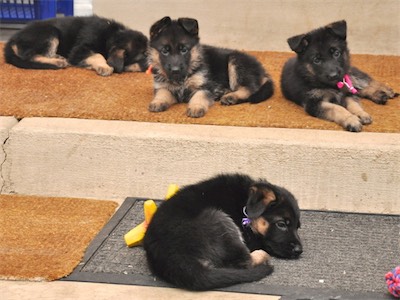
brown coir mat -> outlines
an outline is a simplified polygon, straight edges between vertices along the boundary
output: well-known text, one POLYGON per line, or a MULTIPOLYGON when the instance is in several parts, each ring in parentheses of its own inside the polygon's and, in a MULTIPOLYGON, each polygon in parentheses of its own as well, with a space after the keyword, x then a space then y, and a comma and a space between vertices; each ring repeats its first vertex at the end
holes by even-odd
POLYGON ((96 235, 108 221, 117 207, 117 203, 109 201, 80 199, 6 195, 0 195, 0 279, 23 280, 39 281, 44 280, 55 280, 69 275, 81 260, 88 245, 96 235))
MULTIPOLYGON (((152 77, 143 73, 134 73, 114 74, 109 77, 103 77, 96 75, 94 71, 75 68, 71 67, 63 70, 23 70, 4 63, 2 48, 4 44, 0 44, 0 116, 14 116, 18 118, 29 117, 56 117, 155 122, 186 124, 201 124, 262 127, 299 128, 343 130, 340 126, 328 121, 320 120, 307 115, 302 108, 284 99, 280 91, 279 82, 280 75, 283 63, 294 54, 283 52, 250 52, 260 60, 271 75, 275 83, 275 94, 271 99, 256 105, 248 104, 226 107, 216 103, 203 118, 195 119, 185 116, 186 104, 181 104, 171 107, 168 111, 160 113, 152 113, 148 111, 148 106, 153 96, 152 77)), ((398 92, 400 91, 400 56, 352 55, 353 64, 370 74, 376 79, 389 85, 398 92)), ((371 115, 374 120, 372 124, 364 127, 363 131, 380 132, 400 132, 400 101, 398 97, 384 106, 375 104, 367 100, 362 101, 365 110, 371 115)))

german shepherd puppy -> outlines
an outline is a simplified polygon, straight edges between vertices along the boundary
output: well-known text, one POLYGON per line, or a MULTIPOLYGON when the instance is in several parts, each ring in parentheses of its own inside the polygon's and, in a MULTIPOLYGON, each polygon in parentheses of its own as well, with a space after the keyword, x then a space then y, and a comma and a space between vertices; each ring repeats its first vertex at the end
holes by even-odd
POLYGON ((313 116, 335 122, 350 132, 358 132, 362 130, 362 125, 370 124, 372 120, 371 116, 363 110, 359 102, 359 98, 367 98, 378 104, 383 104, 398 95, 394 93, 392 89, 375 80, 365 73, 355 67, 351 66, 349 50, 347 46, 346 37, 347 29, 346 22, 342 20, 300 35, 289 38, 288 43, 291 48, 298 56, 288 60, 284 65, 281 78, 281 89, 286 98, 304 107, 305 111, 313 116))
POLYGON ((155 95, 149 106, 150 112, 159 112, 167 110, 172 104, 184 102, 188 103, 187 116, 196 118, 204 116, 210 106, 217 100, 221 100, 221 105, 232 105, 245 102, 258 103, 271 97, 273 93, 273 83, 271 78, 266 72, 261 64, 252 56, 235 50, 225 49, 199 44, 199 29, 197 20, 189 18, 180 18, 172 21, 170 17, 164 17, 151 26, 150 33, 150 42, 149 61, 154 78, 154 87, 155 95))
POLYGON ((298 258, 302 251, 302 245, 297 231, 300 226, 300 214, 297 202, 293 195, 285 189, 274 185, 264 180, 255 180, 243 174, 224 174, 184 188, 167 201, 163 202, 155 214, 147 230, 144 240, 144 247, 150 267, 154 274, 168 282, 182 288, 192 290, 208 290, 245 282, 257 281, 270 274, 274 269, 268 262, 269 258, 268 254, 283 258, 298 258))
POLYGON ((58 69, 65 68, 70 64, 76 66, 93 69, 100 75, 105 76, 111 75, 113 72, 120 73, 124 71, 144 71, 147 67, 146 54, 148 39, 142 33, 128 29, 123 25, 114 21, 96 16, 89 17, 75 17, 55 18, 47 20, 33 22, 17 33, 8 41, 4 49, 6 62, 21 68, 32 69, 58 69))

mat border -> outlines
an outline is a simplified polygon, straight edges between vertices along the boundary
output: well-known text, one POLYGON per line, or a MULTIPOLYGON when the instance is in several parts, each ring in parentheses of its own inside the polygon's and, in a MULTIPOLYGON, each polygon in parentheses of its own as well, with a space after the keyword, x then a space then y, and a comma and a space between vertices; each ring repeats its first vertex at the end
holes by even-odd
MULTIPOLYGON (((89 245, 82 260, 69 276, 59 279, 63 281, 86 282, 99 283, 133 285, 174 288, 173 286, 155 277, 150 277, 145 275, 135 274, 94 273, 82 271, 85 266, 96 253, 101 246, 107 239, 137 201, 146 201, 148 198, 127 197, 113 216, 89 245)), ((364 299, 366 300, 393 299, 390 294, 376 293, 353 292, 333 289, 317 289, 301 287, 284 286, 286 287, 252 283, 244 283, 221 289, 217 289, 217 291, 246 293, 281 296, 281 300, 316 300, 320 299, 329 300, 333 300, 337 299, 344 300, 359 300, 364 299)), ((340 213, 338 212, 333 212, 329 211, 329 213, 340 213)), ((154 200, 160 202, 164 200, 154 200)), ((313 211, 319 212, 316 210, 306 210, 313 211)))

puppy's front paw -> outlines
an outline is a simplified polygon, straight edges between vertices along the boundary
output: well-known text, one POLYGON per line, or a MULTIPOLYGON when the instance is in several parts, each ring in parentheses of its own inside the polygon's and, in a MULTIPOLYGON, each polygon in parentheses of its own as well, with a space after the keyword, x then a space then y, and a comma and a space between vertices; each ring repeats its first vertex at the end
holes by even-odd
POLYGON ((65 67, 69 66, 69 64, 66 58, 63 57, 59 55, 56 55, 55 59, 55 63, 57 67, 62 68, 67 68, 65 67))
POLYGON ((103 66, 98 66, 94 68, 98 75, 105 76, 109 76, 113 73, 114 69, 114 68, 108 65, 101 65, 103 66))
POLYGON ((252 266, 254 266, 262 264, 267 264, 271 257, 270 257, 268 253, 263 250, 259 249, 260 250, 256 250, 250 253, 252 261, 252 266))
POLYGON ((187 110, 187 116, 194 118, 198 118, 203 117, 206 113, 206 109, 202 107, 189 107, 187 110))
POLYGON ((149 105, 149 111, 152 112, 160 112, 165 111, 169 108, 170 104, 168 102, 164 102, 159 100, 153 100, 149 105))
POLYGON ((372 123, 372 118, 369 114, 364 111, 358 114, 358 116, 362 125, 367 125, 372 123))
POLYGON ((344 122, 343 127, 347 130, 351 132, 360 132, 362 129, 362 125, 361 121, 358 116, 352 115, 351 117, 347 118, 344 122))

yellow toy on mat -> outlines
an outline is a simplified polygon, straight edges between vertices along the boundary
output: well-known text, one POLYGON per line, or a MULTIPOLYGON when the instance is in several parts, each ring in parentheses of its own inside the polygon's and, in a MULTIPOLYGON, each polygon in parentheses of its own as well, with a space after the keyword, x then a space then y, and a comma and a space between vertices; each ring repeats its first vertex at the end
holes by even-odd
MULTIPOLYGON (((141 244, 145 235, 147 228, 153 216, 157 209, 157 206, 153 200, 146 200, 144 203, 144 212, 145 220, 127 233, 124 237, 126 243, 128 247, 137 246, 141 244)), ((170 199, 180 188, 175 184, 170 184, 168 188, 167 193, 165 200, 170 199)))

